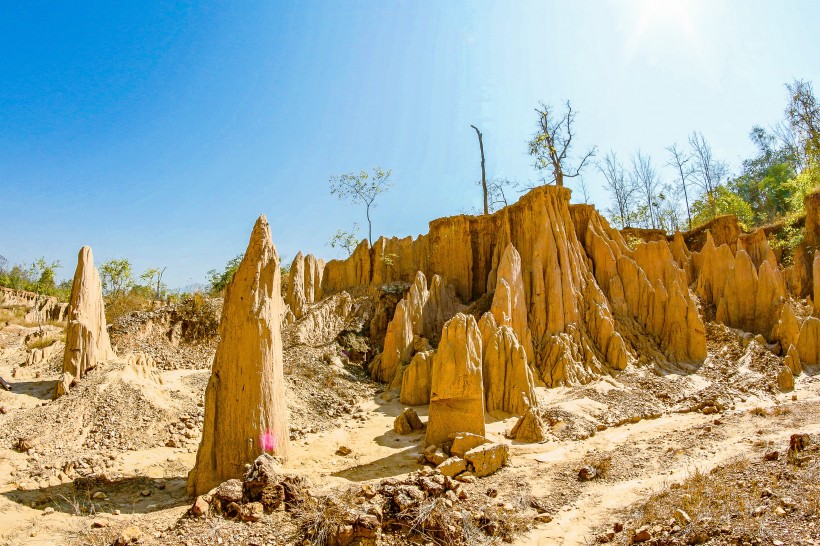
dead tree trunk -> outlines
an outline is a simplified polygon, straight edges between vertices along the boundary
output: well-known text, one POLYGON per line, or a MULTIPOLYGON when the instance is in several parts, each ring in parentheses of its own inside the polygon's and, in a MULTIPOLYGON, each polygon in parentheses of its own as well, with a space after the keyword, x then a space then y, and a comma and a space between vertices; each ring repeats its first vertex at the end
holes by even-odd
POLYGON ((485 158, 483 144, 483 135, 476 126, 472 125, 470 126, 476 131, 478 138, 480 148, 481 158, 482 183, 483 195, 484 213, 486 216, 489 212, 488 207, 488 191, 486 179, 485 164, 485 158))

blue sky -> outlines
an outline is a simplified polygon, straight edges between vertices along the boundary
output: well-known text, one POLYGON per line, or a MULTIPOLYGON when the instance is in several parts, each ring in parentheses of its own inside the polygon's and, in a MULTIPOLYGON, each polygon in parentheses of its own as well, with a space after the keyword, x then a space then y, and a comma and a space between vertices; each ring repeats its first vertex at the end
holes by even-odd
MULTIPOLYGON (((328 2, 114 3, 6 2, 0 5, 0 253, 15 264, 43 256, 63 262, 59 277, 71 277, 79 247, 91 244, 98 264, 113 257, 129 257, 137 274, 151 266, 167 266, 166 279, 171 287, 204 281, 206 272, 244 250, 254 220, 266 213, 280 254, 289 262, 300 248, 329 259, 340 255, 325 244, 336 229, 365 224, 363 209, 341 203, 327 191, 330 175, 379 166, 391 169, 396 186, 380 200, 374 212, 374 233, 401 236, 423 234, 432 218, 476 210, 480 205, 478 148, 471 122, 484 131, 488 175, 527 181, 535 178, 525 147, 535 128, 537 102, 559 103, 570 98, 578 112, 578 143, 616 151, 624 160, 638 147, 664 164, 664 148, 698 129, 733 167, 753 151, 746 136, 753 124, 771 125, 781 119, 786 99, 785 83, 799 77, 820 84, 820 11, 814 1, 636 1, 554 2, 328 2)), ((599 173, 591 168, 585 176, 597 205, 607 207, 599 173)))

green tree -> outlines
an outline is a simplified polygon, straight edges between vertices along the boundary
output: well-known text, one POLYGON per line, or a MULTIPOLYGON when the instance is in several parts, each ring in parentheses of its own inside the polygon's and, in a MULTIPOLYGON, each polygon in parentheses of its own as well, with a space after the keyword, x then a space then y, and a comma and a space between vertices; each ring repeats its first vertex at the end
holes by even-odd
POLYGON ((327 244, 333 248, 342 248, 346 250, 349 257, 358 245, 360 241, 357 234, 358 230, 358 225, 354 223, 352 231, 347 231, 340 229, 331 237, 327 244))
POLYGON ((50 263, 46 262, 45 258, 41 257, 33 262, 29 268, 28 281, 26 289, 35 292, 39 295, 50 295, 54 293, 56 288, 56 272, 61 266, 59 261, 55 261, 50 263))
POLYGON ((126 259, 111 259, 101 265, 100 270, 103 289, 107 295, 121 296, 125 291, 133 285, 132 268, 130 261, 126 259))
POLYGON ((162 277, 166 268, 158 269, 160 268, 148 268, 140 277, 140 279, 145 282, 147 286, 153 293, 153 297, 158 300, 162 299, 162 295, 164 291, 161 282, 162 277))
POLYGON ((368 240, 372 247, 372 224, 370 212, 375 205, 376 198, 394 185, 390 180, 391 170, 384 171, 381 167, 377 167, 372 170, 372 174, 363 170, 357 174, 353 172, 331 177, 329 181, 332 195, 336 195, 340 200, 349 200, 355 204, 365 205, 368 225, 368 240))
POLYGON ((208 288, 210 293, 216 295, 223 293, 227 286, 231 281, 241 262, 245 254, 240 254, 228 261, 222 273, 214 269, 207 272, 208 288))
POLYGON ((795 176, 795 158, 792 150, 787 147, 778 145, 776 136, 756 125, 748 135, 757 148, 757 155, 743 161, 740 174, 728 182, 729 188, 749 204, 754 214, 754 221, 756 225, 772 221, 785 215, 789 210, 789 191, 786 183, 795 176))
POLYGON ((692 204, 693 222, 697 225, 705 223, 718 216, 730 214, 736 216, 743 227, 747 228, 754 225, 754 213, 751 206, 738 195, 722 184, 715 188, 711 194, 704 194, 692 204))

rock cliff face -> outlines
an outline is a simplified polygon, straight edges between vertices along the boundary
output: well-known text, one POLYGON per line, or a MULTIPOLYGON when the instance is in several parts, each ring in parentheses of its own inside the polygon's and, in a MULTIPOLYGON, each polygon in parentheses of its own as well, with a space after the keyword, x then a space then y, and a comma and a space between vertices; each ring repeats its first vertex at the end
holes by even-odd
POLYGON ((772 251, 762 231, 759 230, 746 239, 737 239, 734 255, 728 243, 716 247, 711 235, 707 234, 707 240, 701 252, 694 256, 696 276, 696 291, 703 302, 715 306, 715 319, 728 326, 763 335, 770 340, 784 340, 784 350, 795 341, 794 334, 796 319, 792 311, 782 309, 788 299, 786 283, 772 251))
POLYGON ((74 380, 79 380, 99 363, 115 358, 108 335, 100 277, 93 263, 93 254, 90 247, 85 246, 80 251, 73 281, 68 310, 68 322, 66 330, 66 342, 63 365, 63 372, 70 373, 74 380))
POLYGON ((35 323, 39 321, 44 322, 50 321, 55 322, 63 322, 67 320, 68 312, 68 304, 59 302, 56 297, 45 297, 41 296, 34 304, 33 308, 25 315, 25 321, 35 323))
POLYGON ((188 491, 191 495, 204 493, 225 480, 241 476, 245 465, 266 451, 285 458, 289 449, 289 434, 284 382, 281 331, 282 306, 279 258, 272 242, 267 219, 262 215, 255 224, 247 250, 233 279, 226 290, 221 321, 219 327, 220 343, 214 357, 211 376, 205 394, 205 411, 202 437, 195 464, 188 477, 188 491))
POLYGON ((569 205, 569 190, 547 185, 531 191, 514 204, 489 215, 442 218, 431 222, 428 233, 415 238, 379 238, 372 248, 364 240, 348 259, 328 261, 321 278, 322 293, 333 293, 352 287, 404 283, 413 284, 387 327, 383 352, 371 369, 372 377, 400 389, 403 403, 424 403, 436 388, 436 353, 428 352, 427 341, 433 346, 442 322, 468 303, 482 343, 458 350, 479 353, 486 410, 520 414, 537 405, 532 386, 577 385, 623 369, 630 363, 651 363, 665 370, 695 370, 707 357, 705 321, 718 321, 730 327, 763 335, 781 357, 790 354, 787 368, 794 377, 803 366, 820 365, 820 317, 820 305, 808 307, 795 299, 820 292, 820 253, 814 258, 820 235, 820 194, 806 197, 805 243, 793 251, 793 266, 778 265, 778 254, 769 245, 770 232, 760 229, 746 234, 734 216, 722 216, 697 229, 669 237, 656 230, 629 230, 628 240, 589 205, 569 205), (424 317, 437 282, 453 287, 453 294, 439 320, 432 322, 424 317))
POLYGON ((397 372, 403 370, 402 366, 409 363, 414 353, 425 348, 426 340, 439 339, 444 323, 465 307, 458 300, 452 287, 438 275, 434 275, 429 290, 425 275, 418 271, 406 297, 401 300, 396 307, 393 318, 388 325, 381 357, 371 368, 371 375, 374 379, 386 382, 392 382, 397 372))
POLYGON ((290 280, 285 298, 285 302, 288 306, 296 319, 301 318, 305 313, 307 306, 322 300, 322 291, 321 287, 324 264, 323 260, 317 260, 311 253, 304 257, 300 251, 292 262, 289 274, 290 280))
MULTIPOLYGON (((589 205, 577 205, 573 210, 578 233, 592 262, 596 279, 606 295, 616 317, 624 323, 634 320, 645 333, 652 337, 663 354, 672 362, 702 362, 706 356, 706 341, 705 328, 689 293, 687 267, 679 268, 678 261, 685 261, 688 252, 682 240, 670 247, 666 240, 639 243, 634 251, 628 247, 619 233, 610 227, 602 217, 589 205)), ((613 367, 623 369, 626 363, 624 354, 624 360, 613 367)))
MULTIPOLYGON (((498 303, 493 312, 497 322, 511 326, 528 357, 536 379, 549 386, 580 384, 608 371, 625 369, 629 356, 627 345, 617 330, 613 310, 652 335, 661 351, 672 361, 701 362, 705 356, 705 329, 688 291, 688 251, 682 240, 675 248, 676 260, 667 242, 645 243, 633 252, 624 241, 591 206, 569 206, 569 190, 557 187, 540 187, 523 196, 520 201, 489 216, 459 216, 431 221, 429 233, 414 239, 379 239, 371 250, 364 241, 347 260, 327 262, 322 283, 325 293, 354 286, 396 281, 412 282, 420 270, 427 278, 437 274, 452 284, 461 302, 473 301, 492 290, 499 290, 498 303), (509 278, 508 263, 520 261, 520 277, 509 278), (524 296, 508 303, 505 294, 515 292, 524 296), (509 245, 513 246, 518 256, 504 259, 509 245), (500 318, 507 309, 510 314, 506 320, 500 318)), ((405 324, 401 332, 396 324, 399 345, 406 347, 410 336, 405 324)), ((390 375, 390 365, 376 376, 384 380, 390 375)))

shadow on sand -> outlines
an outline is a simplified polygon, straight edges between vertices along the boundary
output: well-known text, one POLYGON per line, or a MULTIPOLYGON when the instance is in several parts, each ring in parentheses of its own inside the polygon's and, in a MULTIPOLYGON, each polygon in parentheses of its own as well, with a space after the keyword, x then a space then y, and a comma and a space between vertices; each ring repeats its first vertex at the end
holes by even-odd
POLYGON ((88 515, 119 510, 124 514, 143 514, 155 511, 190 504, 186 492, 186 477, 162 478, 130 477, 112 481, 80 478, 71 483, 30 490, 17 490, 1 493, 10 501, 41 509, 48 507, 62 513, 88 515), (100 499, 99 491, 106 496, 100 499), (96 492, 98 498, 94 498, 96 492))
POLYGON ((41 400, 48 401, 52 400, 55 388, 58 381, 53 379, 49 380, 28 380, 16 381, 13 379, 9 382, 11 386, 11 392, 17 394, 21 394, 33 397, 41 400))

